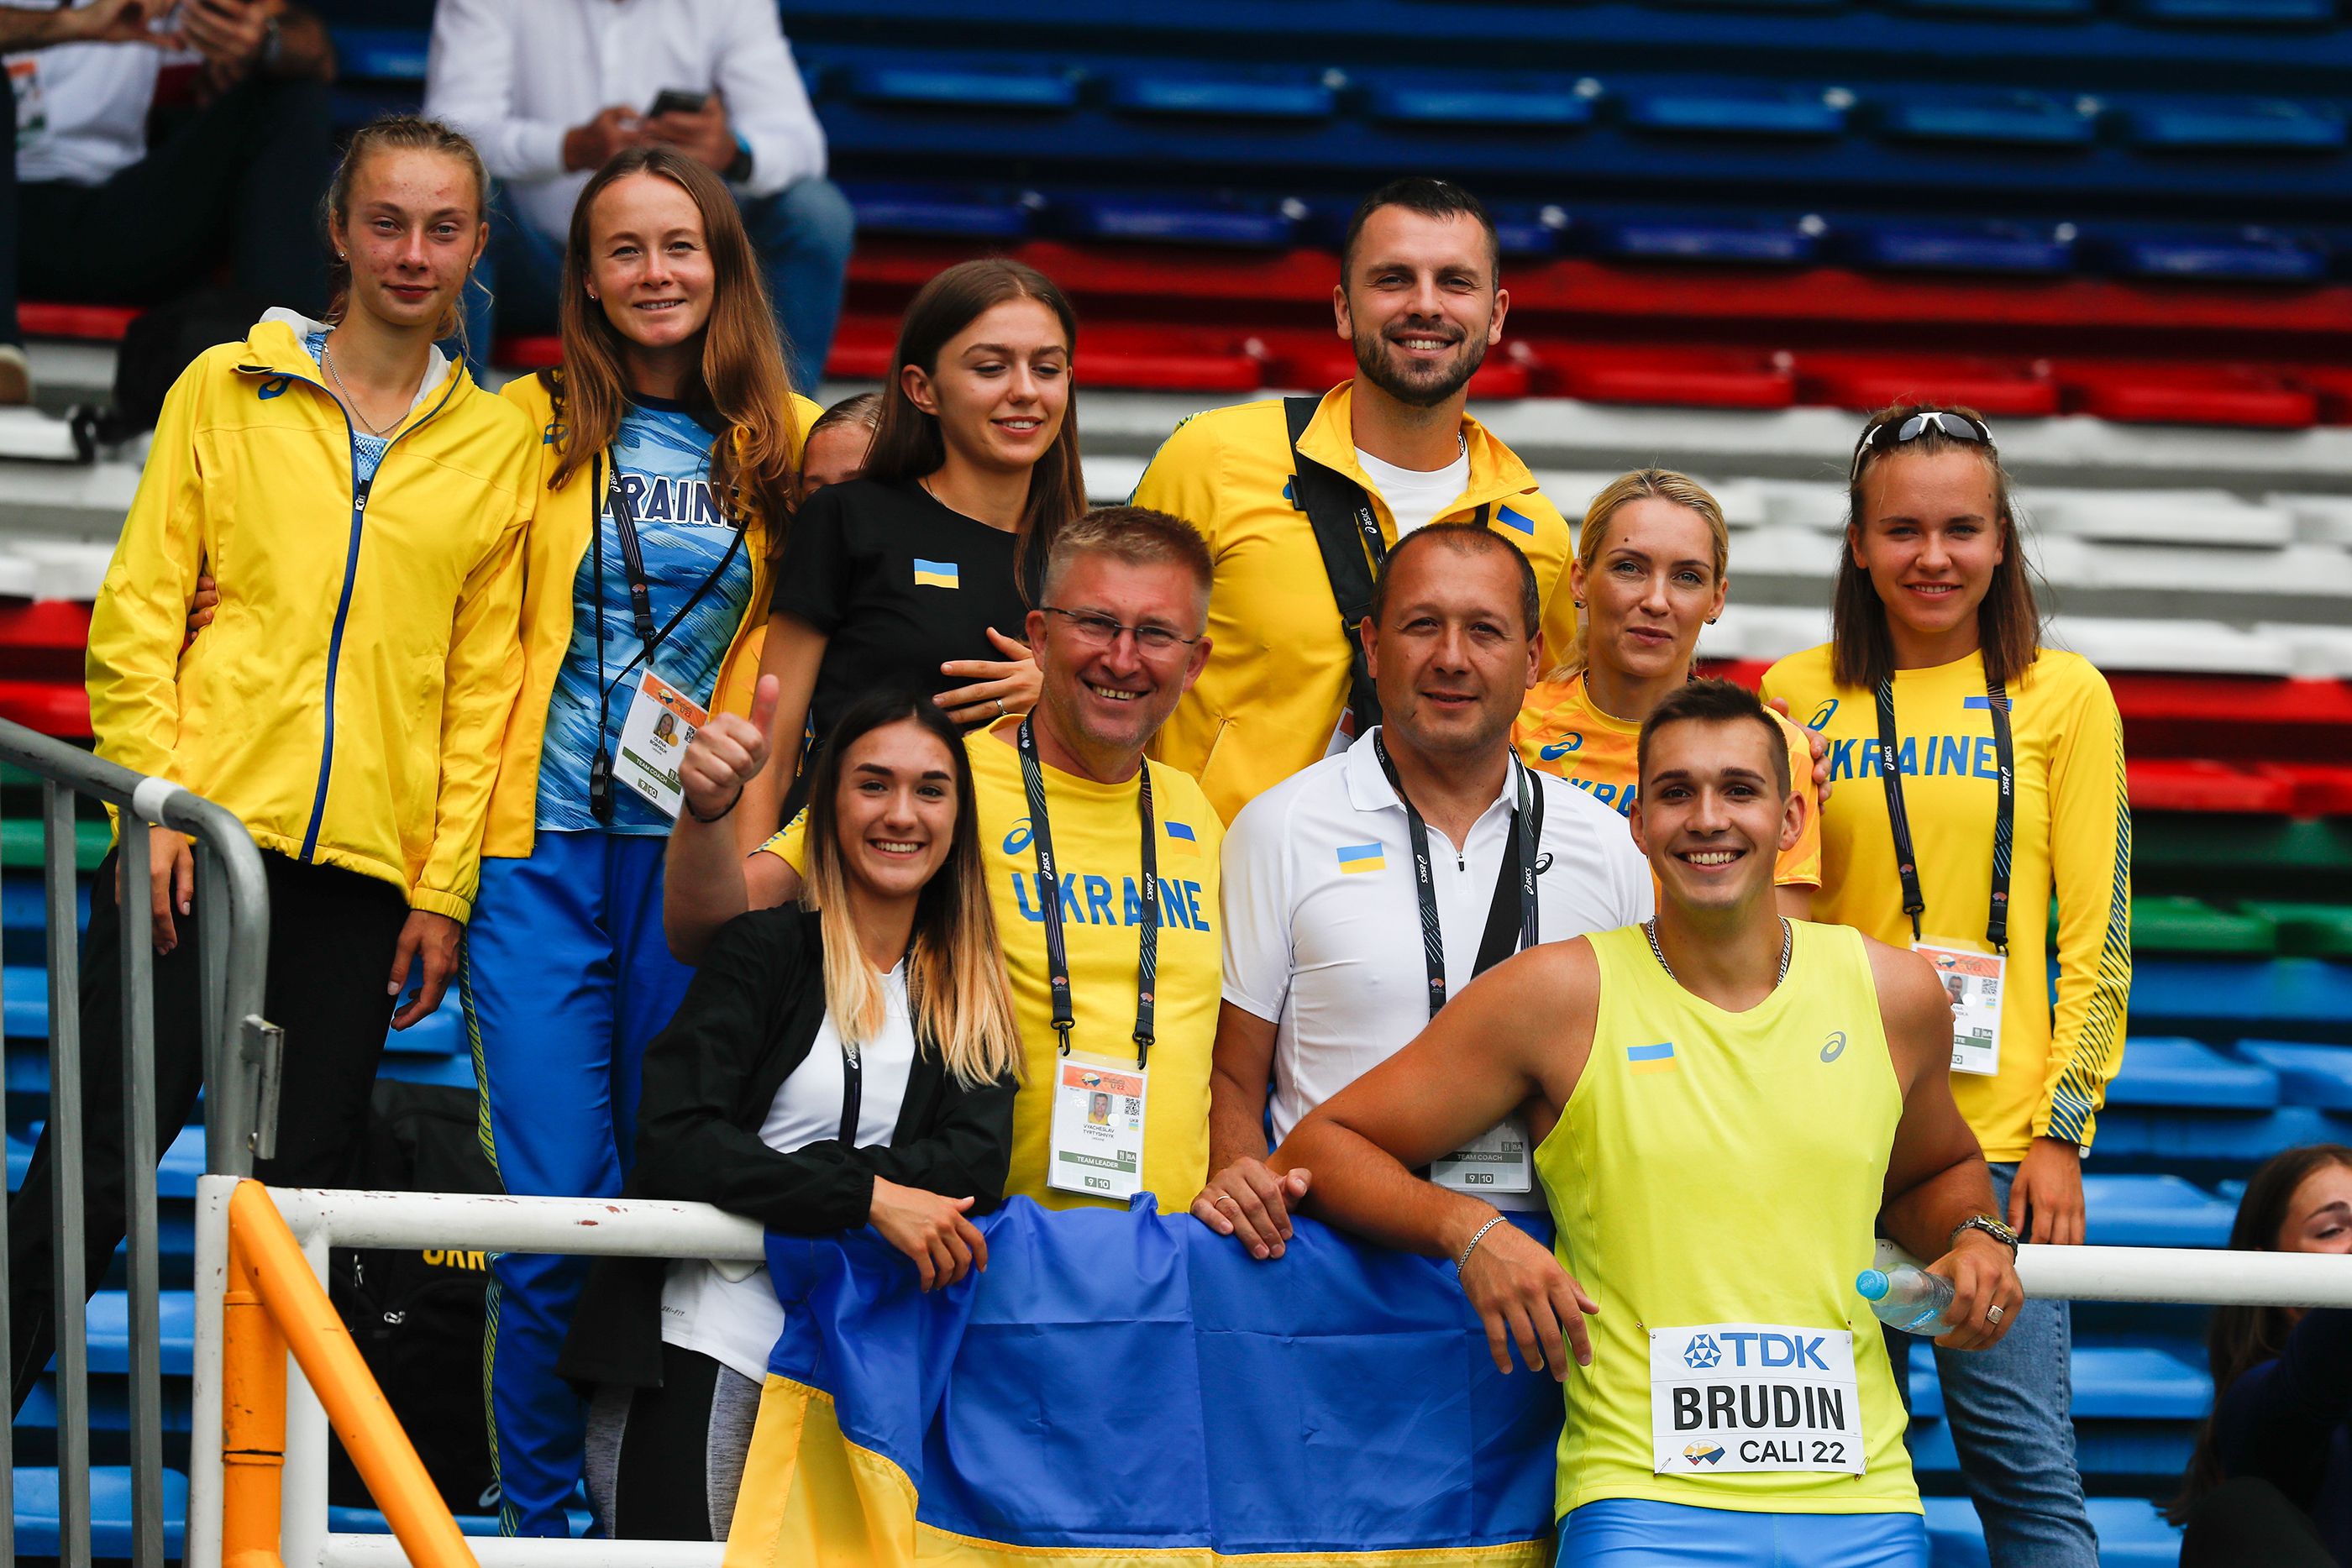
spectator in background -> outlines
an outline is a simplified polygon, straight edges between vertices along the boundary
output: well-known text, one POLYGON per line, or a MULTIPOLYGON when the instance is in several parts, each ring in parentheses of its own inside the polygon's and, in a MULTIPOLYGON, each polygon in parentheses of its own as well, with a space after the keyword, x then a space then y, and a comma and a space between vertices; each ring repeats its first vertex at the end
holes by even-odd
MULTIPOLYGON (((486 278, 503 329, 543 332, 553 329, 564 237, 575 200, 590 175, 621 150, 651 142, 676 147, 723 175, 736 196, 764 270, 794 387, 813 390, 821 375, 839 311, 855 223, 845 197, 824 178, 827 146, 770 0, 442 0, 436 7, 425 91, 426 110, 470 132, 501 187, 486 278)), ((476 301, 467 327, 477 360, 488 352, 490 302, 476 301)))
MULTIPOLYGON (((971 763, 959 734, 924 694, 881 692, 855 704, 816 756, 808 840, 812 876, 799 905, 741 915, 718 934, 675 1018, 648 1050, 635 1194, 717 1205, 786 1234, 823 1235, 871 1227, 913 1261, 924 1290, 950 1286, 987 1261, 986 1243, 966 1217, 999 1201, 1009 1165, 1021 1047, 988 898, 971 763)), ((589 1495, 614 1539, 726 1540, 755 1412, 784 1315, 764 1267, 746 1272, 701 1260, 614 1260, 597 1266, 564 1354, 564 1373, 599 1386, 589 1424, 589 1495)))
MULTIPOLYGON (((2215 1395, 2213 1412, 2200 1432, 2181 1495, 2168 1511, 2185 1527, 2181 1568, 2331 1568, 2352 1562, 2352 1310, 2225 1306, 2214 1310, 2206 1339, 2215 1395)), ((2228 1245, 2238 1251, 2352 1254, 2352 1146, 2316 1144, 2283 1151, 2264 1163, 2248 1181, 2228 1245)))
POLYGON ((173 297, 227 256, 236 288, 269 304, 313 315, 327 305, 327 258, 317 231, 316 204, 334 162, 328 94, 335 60, 324 26, 289 0, 97 0, 60 12, 45 0, 0 0, 0 45, 15 97, 16 135, 13 195, 0 183, 0 403, 26 401, 27 390, 16 308, 18 298, 142 305, 173 297), (160 72, 174 62, 197 67, 194 103, 152 117, 160 72))
POLYGON ((861 392, 844 399, 826 410, 809 428, 800 476, 798 500, 805 502, 815 490, 858 477, 863 474, 881 416, 884 400, 880 392, 861 392))
POLYGON ((1194 775, 1226 821, 1263 789, 1346 746, 1379 717, 1354 632, 1382 555, 1408 532, 1432 521, 1473 521, 1502 531, 1531 561, 1543 601, 1542 643, 1549 653, 1566 646, 1576 625, 1566 573, 1573 536, 1523 462, 1466 412, 1468 381, 1501 336, 1510 298, 1501 287, 1496 227, 1476 197, 1449 182, 1414 176, 1377 190, 1357 209, 1345 238, 1333 300, 1338 335, 1352 343, 1358 373, 1319 399, 1267 400, 1192 415, 1163 443, 1137 486, 1132 501, 1190 520, 1209 542, 1216 570, 1210 629, 1220 655, 1158 736, 1154 757, 1194 775), (1352 565, 1358 594, 1335 575, 1352 565))
MULTIPOLYGON (((509 383, 503 393, 541 434, 522 621, 523 689, 506 733, 484 841, 480 898, 467 945, 463 1000, 482 1093, 484 1142, 509 1194, 617 1195, 633 1144, 638 1070, 646 1043, 672 1017, 690 977, 667 953, 661 933, 663 843, 679 797, 663 786, 652 737, 667 693, 714 712, 745 712, 752 703, 773 559, 792 511, 802 435, 819 411, 789 392, 752 248, 717 175, 673 149, 645 145, 610 159, 579 194, 565 259, 562 366, 509 383)), ((509 1251, 492 1260, 496 1304, 486 1357, 504 1531, 537 1536, 564 1531, 563 1501, 581 1474, 584 1408, 553 1366, 587 1270, 580 1259, 509 1251)))
MULTIPOLYGON (((326 323, 275 308, 241 341, 208 350, 172 389, 89 624, 87 683, 98 756, 203 795, 237 815, 261 848, 271 914, 266 1011, 286 1032, 277 1153, 254 1173, 274 1186, 340 1186, 363 1127, 387 1026, 406 1029, 435 1010, 457 968, 461 934, 475 907, 485 817, 523 663, 516 634, 539 433, 511 403, 483 391, 433 345, 454 328, 459 293, 486 238, 487 178, 471 146, 446 127, 402 116, 362 129, 330 185, 328 235, 347 267, 326 323), (191 595, 203 560, 220 573, 217 622, 184 647, 191 595), (400 988, 419 958, 424 985, 403 1004, 400 988)), ((126 816, 121 831, 149 833, 150 885, 118 887, 114 856, 100 868, 82 953, 87 1283, 95 1289, 123 1228, 121 945, 153 942, 156 1146, 167 1147, 193 1108, 203 1075, 198 924, 222 916, 196 897, 188 841, 126 816)), ((16 1398, 32 1388, 54 1341, 50 1146, 45 1132, 9 1216, 9 1317, 16 1398)))
MULTIPOLYGON (((2078 654, 2046 647, 2009 483, 1987 425, 1969 410, 1898 405, 1871 416, 1851 459, 1848 521, 1835 581, 1831 643, 1780 661, 1762 685, 1829 740, 1833 797, 1822 807, 1820 918, 1925 954, 1942 978, 1963 977, 1969 1000, 1952 1012, 1951 1093, 1980 1144, 2010 1228, 2036 1244, 2081 1245, 2085 1225, 2081 1166, 2106 1088, 2122 1063, 2130 977, 2130 820, 2119 709, 2104 676, 2078 654)), ((1978 1356, 1937 1353, 1950 1433, 1996 1568, 2096 1568, 2097 1550, 2076 1464, 2071 1403, 2071 1320, 2065 1301, 2028 1300, 2000 1347, 1978 1356)))

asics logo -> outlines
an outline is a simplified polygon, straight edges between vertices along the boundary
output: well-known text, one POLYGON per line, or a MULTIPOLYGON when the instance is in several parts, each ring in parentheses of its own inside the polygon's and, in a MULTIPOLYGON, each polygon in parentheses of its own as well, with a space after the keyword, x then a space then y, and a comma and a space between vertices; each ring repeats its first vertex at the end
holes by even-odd
POLYGON ((1547 743, 1539 748, 1538 756, 1545 760, 1557 760, 1565 756, 1580 750, 1584 740, 1580 733, 1571 732, 1559 740, 1547 743))
POLYGON ((1846 1047, 1847 1038, 1843 1030, 1832 1033, 1820 1050, 1819 1058, 1824 1063, 1832 1062, 1840 1057, 1846 1047))

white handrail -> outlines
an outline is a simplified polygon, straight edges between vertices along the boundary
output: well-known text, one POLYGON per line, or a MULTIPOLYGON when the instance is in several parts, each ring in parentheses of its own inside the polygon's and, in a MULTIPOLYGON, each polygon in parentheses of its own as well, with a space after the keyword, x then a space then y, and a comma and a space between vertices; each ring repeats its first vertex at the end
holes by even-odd
MULTIPOLYGON (((318 1189, 271 1189, 271 1195, 323 1280, 326 1248, 457 1248, 485 1250, 762 1261, 764 1234, 756 1223, 707 1205, 649 1200, 611 1200, 318 1189)), ((2352 1257, 2196 1249, 2026 1245, 2018 1270, 2029 1294, 2038 1299, 2352 1308, 2352 1257)), ((195 1382, 186 1568, 219 1568, 219 1445, 205 1441, 205 1421, 217 1422, 221 1342, 218 1295, 226 1281, 226 1202, 236 1178, 206 1176, 199 1180, 195 1382)), ((404 1561, 393 1537, 327 1532, 327 1443, 289 1441, 284 1468, 282 1539, 288 1568, 393 1568, 404 1561)), ((716 1568, 724 1548, 710 1543, 477 1539, 469 1540, 483 1568, 716 1568)), ((289 1418, 306 1390, 289 1359, 289 1418)))

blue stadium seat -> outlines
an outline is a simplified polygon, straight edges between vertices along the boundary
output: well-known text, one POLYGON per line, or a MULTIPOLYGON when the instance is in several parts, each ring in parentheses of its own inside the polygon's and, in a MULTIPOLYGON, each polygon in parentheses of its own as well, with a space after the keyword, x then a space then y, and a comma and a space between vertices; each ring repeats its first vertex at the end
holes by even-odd
POLYGON ((2259 962, 2179 958, 2150 959, 2135 964, 2131 1013, 2135 1021, 2174 1028, 2193 1020, 2221 1020, 2238 1031, 2293 1024, 2289 1033, 2352 1036, 2352 966, 2311 957, 2286 957, 2259 962))
POLYGON ((2315 242, 2257 228, 2232 231, 2145 232, 2110 232, 2095 235, 2088 243, 2109 269, 2128 277, 2168 279, 2263 283, 2310 283, 2324 279, 2328 268, 2328 255, 2315 242))
MULTIPOLYGON (((90 1373, 125 1375, 130 1372, 128 1295, 123 1291, 101 1291, 91 1298, 88 1309, 86 1342, 90 1373)), ((187 1376, 193 1374, 195 1307, 193 1291, 163 1291, 158 1293, 163 1372, 167 1376, 187 1376)))
POLYGON ((2240 1057, 2274 1071, 2279 1077, 2281 1103, 2352 1112, 2352 1047, 2256 1040, 2239 1040, 2233 1049, 2240 1057))
POLYGON ((2261 26, 2322 26, 2336 20, 2337 0, 2125 0, 2125 8, 2129 15, 2148 21, 2237 27, 2261 26))
POLYGON ((860 233, 923 235, 992 241, 1010 241, 1027 236, 1032 226, 1033 209, 1017 196, 997 196, 954 187, 852 183, 843 186, 854 206, 860 233))
POLYGON ((1162 195, 1071 197, 1052 202, 1043 217, 1046 227, 1077 237, 1155 243, 1275 247, 1290 244, 1298 221, 1291 213, 1276 208, 1244 206, 1173 193, 1162 195))
POLYGON ((1369 119, 1400 123, 1526 130, 1571 130, 1590 123, 1593 112, 1591 99, 1569 80, 1544 82, 1508 78, 1468 78, 1454 80, 1379 79, 1359 82, 1362 110, 1369 119))
POLYGON ((352 79, 423 83, 426 71, 429 32, 424 28, 336 26, 332 30, 339 75, 352 79))
MULTIPOLYGON (((131 1428, 127 1378, 111 1376, 92 1377, 89 1389, 89 1416, 91 1429, 96 1432, 128 1432, 131 1428)), ((28 1431, 54 1430, 57 1418, 55 1375, 45 1371, 28 1394, 16 1419, 17 1426, 28 1431)), ((166 1377, 162 1406, 163 1432, 184 1436, 191 1431, 192 1420, 186 1379, 166 1377)))
MULTIPOLYGON (((2189 1352, 2146 1345, 2076 1343, 2072 1351, 2073 1410, 2077 1420, 2201 1420, 2211 1401, 2211 1378, 2201 1365, 2185 1358, 2189 1352)), ((1941 1418, 1945 1413, 1933 1354, 1915 1345, 1911 1358, 1909 1383, 1915 1417, 1941 1418)))
POLYGON ((2088 1243, 2098 1246, 2220 1248, 2227 1244, 2235 1207, 2180 1177, 2169 1175, 2086 1174, 2083 1179, 2088 1243))
MULTIPOLYGON (((7 943, 7 957, 20 964, 39 965, 46 962, 45 940, 47 923, 46 889, 37 873, 0 876, 0 939, 7 943)), ((83 877, 77 887, 77 921, 86 928, 89 906, 89 881, 83 877)))
POLYGON ((1074 73, 1046 69, 1024 69, 966 64, 950 59, 856 66, 841 73, 845 93, 864 102, 929 108, 1057 112, 1076 107, 1079 89, 1074 73))
MULTIPOLYGON (((391 1534, 390 1523, 381 1512, 372 1509, 330 1506, 328 1528, 333 1533, 391 1534)), ((500 1532, 498 1514, 458 1513, 452 1515, 462 1534, 494 1537, 500 1532)), ((593 1518, 585 1510, 575 1507, 566 1511, 572 1539, 584 1539, 593 1524, 593 1518)))
POLYGON ((1845 130, 1847 110, 1818 90, 1753 84, 1670 85, 1620 88, 1621 111, 1625 124, 1646 131, 1755 137, 1832 138, 1845 130))
POLYGON ((2193 1040, 2134 1036, 2126 1040, 2120 1071, 2106 1096, 2110 1106, 2191 1107, 2212 1110, 2255 1110, 2271 1108, 2281 1103, 2277 1075, 2265 1066, 2234 1059, 2193 1040))
POLYGON ((2089 18, 2096 13, 2096 0, 1885 0, 1891 9, 1906 12, 1945 14, 1973 18, 2023 18, 2040 20, 2071 20, 2089 18))
POLYGON ((1328 119, 1334 111, 1336 96, 1331 85, 1304 77, 1173 70, 1162 63, 1149 68, 1118 73, 1110 79, 1106 100, 1114 108, 1128 112, 1171 116, 1306 120, 1328 119))
MULTIPOLYGON (((2152 1503, 2138 1498, 2094 1497, 2088 1500, 2088 1510, 2099 1540, 2102 1568, 2176 1568, 2179 1553, 2179 1532, 2163 1521, 2152 1503)), ((1989 1560, 1973 1505, 1964 1497, 1931 1497, 1924 1500, 1931 1545, 1933 1568, 1987 1568, 1989 1560)))
MULTIPOLYGON (((20 1559, 57 1557, 60 1550, 57 1473, 54 1468, 17 1467, 13 1471, 16 1554, 20 1559)), ((91 1466, 89 1471, 92 1554, 99 1559, 126 1560, 133 1554, 131 1477, 128 1466, 91 1466)), ((163 1476, 164 1555, 176 1561, 182 1554, 189 1491, 183 1473, 167 1469, 163 1476)))
POLYGON ((1597 254, 1625 259, 1801 266, 1813 262, 1820 249, 1819 235, 1799 219, 1700 214, 1601 214, 1578 218, 1576 232, 1597 254))
POLYGON ((2095 119, 2080 106, 2041 92, 2020 89, 1906 95, 1876 105, 1881 125, 1889 135, 1905 139, 1995 145, 2089 146, 2095 138, 2095 119))
POLYGON ((2111 1109, 2099 1119, 2095 1145, 2100 1156, 2157 1163, 2198 1161, 2251 1166, 2294 1144, 2352 1141, 2352 1121, 2305 1106, 2293 1106, 2268 1112, 2210 1113, 2125 1109, 2111 1109))
POLYGON ((1995 222, 1923 222, 1908 220, 1841 220, 1832 226, 1832 245, 1842 257, 1865 268, 1954 270, 2029 276, 2054 276, 2071 272, 2074 265, 2073 235, 2047 227, 1995 222))
POLYGON ((49 1031, 47 1006, 48 983, 46 967, 35 965, 21 966, 10 965, 0 970, 0 1025, 7 1039, 21 1040, 47 1040, 49 1031))
POLYGON ((2125 110, 2124 118, 2136 145, 2160 151, 2189 150, 2252 152, 2310 152, 2339 150, 2347 144, 2347 127, 2340 114, 2283 99, 2184 99, 2137 104, 2125 110))

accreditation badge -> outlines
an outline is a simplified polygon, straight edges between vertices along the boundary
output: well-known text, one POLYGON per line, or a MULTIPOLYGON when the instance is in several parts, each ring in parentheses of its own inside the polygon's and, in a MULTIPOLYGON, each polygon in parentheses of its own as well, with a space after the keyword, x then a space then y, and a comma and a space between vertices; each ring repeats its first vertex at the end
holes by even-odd
POLYGON ((646 671, 635 692, 622 728, 613 775, 670 818, 676 818, 683 800, 678 767, 688 745, 709 716, 705 709, 656 674, 646 671))
POLYGON ((1050 1126, 1048 1187, 1124 1203, 1141 1190, 1148 1073, 1132 1063, 1073 1053, 1057 1059, 1050 1126))
POLYGON ((2006 959, 2004 955, 1982 952, 1962 942, 1937 938, 1915 943, 1913 948, 1929 959, 1947 991, 1953 1012, 1952 1071, 1990 1076, 1999 1072, 2000 1035, 2006 959))
POLYGON ((1533 1189, 1530 1142, 1525 1122, 1514 1115, 1467 1145, 1430 1164, 1430 1179, 1440 1186, 1477 1196, 1497 1193, 1526 1194, 1533 1189))
POLYGON ((1735 1471, 1827 1471, 1863 1475, 1866 1460, 1851 1331, 1758 1323, 1718 1323, 1650 1331, 1654 1473, 1696 1478, 1735 1471))

